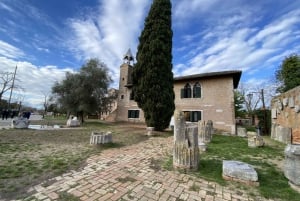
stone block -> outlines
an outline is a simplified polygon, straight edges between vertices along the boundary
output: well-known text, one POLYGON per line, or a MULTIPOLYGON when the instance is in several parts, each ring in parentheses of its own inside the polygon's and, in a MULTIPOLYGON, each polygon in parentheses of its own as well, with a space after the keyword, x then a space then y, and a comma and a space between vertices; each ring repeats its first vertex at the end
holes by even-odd
POLYGON ((242 127, 237 127, 237 135, 240 137, 247 137, 247 132, 246 128, 242 127))
POLYGON ((288 178, 291 183, 295 185, 300 187, 300 145, 293 145, 289 144, 285 149, 285 155, 284 170, 284 174, 286 178, 288 178))
POLYGON ((80 126, 80 122, 78 121, 77 117, 72 117, 66 121, 68 122, 66 123, 67 127, 76 127, 80 126))
POLYGON ((227 160, 223 160, 222 175, 225 180, 229 180, 241 182, 250 185, 257 186, 259 185, 258 181, 258 177, 257 173, 253 167, 253 166, 250 165, 246 163, 238 161, 227 160))
POLYGON ((148 136, 152 136, 153 135, 154 127, 148 127, 146 128, 147 134, 148 136))
POLYGON ((90 144, 95 144, 93 145, 101 144, 112 143, 112 133, 110 132, 104 133, 106 132, 92 132, 90 139, 90 144))
POLYGON ((276 119, 277 117, 277 110, 278 109, 274 108, 271 110, 271 115, 272 119, 276 119))
POLYGON ((29 124, 29 120, 26 118, 20 117, 16 119, 13 119, 12 122, 11 127, 13 128, 17 128, 21 129, 28 128, 29 124))
POLYGON ((288 105, 290 108, 294 108, 295 104, 294 97, 291 97, 290 96, 288 105))
POLYGON ((264 141, 262 137, 256 134, 258 133, 255 132, 247 132, 248 140, 248 147, 253 147, 251 148, 260 147, 264 146, 264 141))
POLYGON ((284 98, 282 102, 283 106, 287 106, 288 104, 288 98, 284 98))

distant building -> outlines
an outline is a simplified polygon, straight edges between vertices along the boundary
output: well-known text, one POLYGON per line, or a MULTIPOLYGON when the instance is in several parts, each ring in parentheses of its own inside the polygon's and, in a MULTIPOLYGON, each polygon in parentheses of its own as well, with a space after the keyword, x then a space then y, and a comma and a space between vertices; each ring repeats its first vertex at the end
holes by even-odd
MULTIPOLYGON (((187 121, 196 122, 200 120, 212 120, 215 128, 223 130, 233 134, 235 133, 234 91, 238 86, 242 71, 224 71, 222 72, 215 72, 198 74, 186 76, 176 77, 174 79, 175 106, 177 110, 183 111, 187 121)), ((137 103, 133 100, 132 87, 132 74, 133 66, 130 64, 133 59, 130 49, 124 57, 124 62, 120 67, 120 76, 117 109, 114 113, 114 121, 145 122, 143 111, 138 107, 137 103)))

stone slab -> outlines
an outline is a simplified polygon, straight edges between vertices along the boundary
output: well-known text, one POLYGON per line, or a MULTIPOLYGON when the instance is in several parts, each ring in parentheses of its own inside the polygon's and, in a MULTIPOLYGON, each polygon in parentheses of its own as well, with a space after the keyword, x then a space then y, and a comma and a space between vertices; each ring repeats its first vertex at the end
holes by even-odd
POLYGON ((241 182, 247 184, 256 186, 259 185, 258 181, 258 177, 257 173, 253 167, 253 166, 243 162, 230 160, 223 160, 223 172, 222 174, 224 179, 229 180, 231 180, 241 182))
POLYGON ((293 145, 289 144, 285 149, 285 154, 284 171, 284 175, 288 178, 290 182, 298 186, 300 186, 300 145, 293 145))

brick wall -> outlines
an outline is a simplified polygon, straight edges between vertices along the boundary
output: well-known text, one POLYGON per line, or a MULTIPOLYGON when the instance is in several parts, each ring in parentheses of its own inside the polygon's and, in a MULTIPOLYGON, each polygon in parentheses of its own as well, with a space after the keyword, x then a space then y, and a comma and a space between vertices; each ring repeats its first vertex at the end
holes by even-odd
POLYGON ((217 78, 209 78, 201 79, 190 81, 178 81, 174 84, 175 100, 175 105, 177 110, 185 111, 189 111, 198 110, 202 111, 202 120, 206 121, 208 120, 212 120, 215 128, 219 129, 224 130, 233 134, 235 133, 235 125, 234 102, 233 81, 232 77, 221 77, 217 78), (199 82, 201 86, 201 98, 181 98, 181 90, 187 82, 192 86, 197 82, 199 82))
MULTIPOLYGON (((202 111, 202 120, 206 121, 208 120, 212 120, 215 128, 223 130, 232 134, 235 134, 235 123, 234 104, 233 79, 232 75, 227 76, 222 76, 193 78, 190 80, 174 80, 175 105, 177 110, 186 111, 202 111), (192 87, 197 81, 201 86, 201 98, 181 98, 181 90, 188 82, 192 87)), ((126 63, 123 63, 120 68, 120 75, 119 86, 118 103, 116 117, 115 121, 125 121, 144 122, 144 115, 142 110, 138 107, 136 101, 130 100, 131 86, 132 88, 131 78, 132 66, 126 63), (128 110, 140 110, 139 118, 128 119, 128 110)))
POLYGON ((272 113, 272 125, 271 138, 287 143, 300 144, 300 86, 297 87, 286 92, 272 99, 271 103, 272 113))

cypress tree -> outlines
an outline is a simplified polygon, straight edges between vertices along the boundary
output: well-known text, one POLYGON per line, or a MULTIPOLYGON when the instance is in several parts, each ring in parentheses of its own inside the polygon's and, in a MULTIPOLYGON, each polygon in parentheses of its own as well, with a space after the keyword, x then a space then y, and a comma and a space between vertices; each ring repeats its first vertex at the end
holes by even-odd
POLYGON ((172 63, 172 38, 173 34, 171 26, 171 4, 170 0, 154 0, 152 4, 148 15, 145 20, 144 28, 139 38, 139 44, 136 58, 137 62, 133 69, 133 86, 134 100, 137 102, 139 107, 144 111, 144 115, 147 126, 152 127, 160 131, 168 127, 171 118, 175 109, 174 100, 173 82, 172 63))

